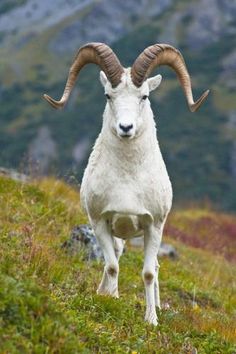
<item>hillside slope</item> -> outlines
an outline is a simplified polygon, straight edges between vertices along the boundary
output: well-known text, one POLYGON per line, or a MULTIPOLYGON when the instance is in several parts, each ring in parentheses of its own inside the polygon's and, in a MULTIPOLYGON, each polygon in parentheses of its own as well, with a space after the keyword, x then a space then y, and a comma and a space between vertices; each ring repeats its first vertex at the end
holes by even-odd
POLYGON ((61 247, 62 242, 67 239, 71 229, 74 225, 86 222, 80 210, 78 192, 57 180, 45 180, 27 185, 0 177, 0 196, 1 200, 0 219, 1 224, 0 237, 1 241, 0 258, 0 340, 2 353, 103 353, 189 353, 196 349, 198 354, 215 353, 233 354, 236 350, 235 335, 236 316, 235 311, 236 302, 235 265, 229 263, 221 257, 215 256, 208 252, 187 247, 179 242, 174 242, 179 254, 178 260, 161 259, 160 284, 163 309, 159 314, 159 325, 156 329, 143 322, 144 306, 144 291, 141 278, 142 260, 142 251, 129 249, 121 258, 120 287, 120 299, 112 299, 95 295, 102 269, 102 264, 94 262, 88 263, 82 260, 82 256, 70 256, 61 247))
POLYGON ((236 262, 236 217, 234 216, 221 213, 217 213, 207 207, 201 208, 191 208, 172 211, 168 220, 165 229, 165 233, 175 240, 178 240, 196 248, 205 249, 215 254, 221 255, 231 262, 236 262))
POLYGON ((63 112, 53 111, 42 98, 43 92, 57 98, 61 95, 71 61, 78 48, 87 41, 104 41, 112 46, 125 66, 130 66, 139 53, 147 46, 156 42, 167 42, 179 48, 183 53, 193 80, 193 89, 195 98, 208 87, 212 92, 203 107, 195 115, 189 112, 175 75, 167 69, 160 68, 159 72, 163 73, 163 82, 159 90, 151 95, 153 109, 157 122, 160 143, 174 187, 176 204, 180 205, 191 200, 211 200, 219 209, 236 210, 236 195, 234 191, 236 176, 236 86, 235 82, 236 4, 230 0, 195 0, 127 1, 111 2, 107 0, 97 1, 93 0, 75 1, 57 0, 52 3, 44 0, 37 4, 32 0, 10 1, 2 1, 0 8, 0 119, 1 125, 0 148, 0 165, 31 170, 38 174, 54 173, 61 176, 73 174, 80 179, 92 145, 100 129, 105 101, 98 77, 98 69, 91 66, 84 69, 68 105, 63 112))

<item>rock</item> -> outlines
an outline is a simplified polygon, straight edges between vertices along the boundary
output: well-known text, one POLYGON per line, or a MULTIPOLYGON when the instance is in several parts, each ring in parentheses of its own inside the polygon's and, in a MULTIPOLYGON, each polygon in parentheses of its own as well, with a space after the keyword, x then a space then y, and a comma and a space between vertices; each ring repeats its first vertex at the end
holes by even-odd
POLYGON ((158 256, 162 257, 165 256, 169 257, 173 259, 176 259, 178 256, 178 254, 175 248, 175 247, 170 244, 164 243, 162 243, 159 251, 158 256))
MULTIPOLYGON (((99 261, 104 259, 102 251, 97 241, 93 230, 90 225, 79 225, 74 227, 72 231, 69 239, 62 244, 62 248, 64 248, 70 253, 74 255, 78 253, 84 253, 84 258, 87 260, 97 260, 99 261)), ((170 244, 162 243, 159 252, 158 256, 167 256, 174 259, 178 256, 176 249, 170 244)), ((137 237, 129 241, 132 246, 138 247, 143 246, 143 237, 137 237)))
POLYGON ((236 11, 236 1, 226 0, 217 1, 213 0, 201 0, 194 3, 194 5, 190 5, 189 10, 192 20, 188 28, 187 35, 187 43, 190 49, 195 49, 199 50, 221 39, 224 35, 233 34, 235 35, 236 29, 234 24, 236 11))
POLYGON ((159 15, 171 6, 173 0, 150 1, 152 0, 135 0, 111 2, 110 0, 104 0, 100 1, 94 2, 88 7, 88 11, 83 11, 80 16, 74 17, 74 19, 66 25, 50 43, 49 47, 53 52, 58 53, 72 52, 86 42, 104 42, 110 45, 113 42, 118 40, 130 31, 133 25, 133 23, 159 15))
POLYGON ((226 35, 235 35, 236 31, 235 23, 236 9, 236 1, 224 0, 219 1, 213 0, 199 0, 201 1, 190 2, 180 9, 177 7, 171 16, 168 21, 168 26, 164 27, 158 37, 158 41, 163 42, 167 42, 177 47, 180 39, 190 50, 201 50, 219 40, 226 35), (180 37, 181 29, 184 30, 180 37))
POLYGON ((97 261, 103 260, 103 254, 101 249, 95 237, 94 232, 91 227, 92 226, 86 225, 80 225, 74 227, 71 233, 69 240, 65 241, 62 245, 62 248, 65 248, 68 252, 73 254, 74 256, 78 253, 84 253, 84 258, 87 260, 99 260, 97 261))
MULTIPOLYGON (((178 254, 176 250, 172 245, 165 243, 161 243, 161 244, 158 255, 160 257, 166 256, 171 258, 174 259, 178 257, 178 254)), ((143 236, 141 237, 137 237, 129 240, 130 244, 135 247, 144 247, 144 240, 143 236)))
POLYGON ((136 247, 142 247, 143 249, 144 245, 144 240, 143 236, 139 237, 135 237, 135 238, 129 240, 130 245, 136 247))
MULTIPOLYGON (((18 34, 20 33, 26 36, 33 30, 36 34, 57 24, 64 19, 71 16, 78 11, 83 11, 85 8, 93 3, 93 0, 82 0, 78 1, 74 0, 69 1, 61 0, 55 0, 51 2, 46 0, 37 1, 33 0, 29 0, 24 2, 24 3, 14 7, 5 13, 1 14, 0 28, 0 32, 4 33, 10 37, 17 33, 18 34)), ((17 5, 17 1, 15 1, 16 5, 17 5)))
POLYGON ((13 169, 9 169, 2 167, 0 167, 0 175, 10 178, 16 181, 24 182, 28 182, 30 177, 22 173, 20 173, 13 169))

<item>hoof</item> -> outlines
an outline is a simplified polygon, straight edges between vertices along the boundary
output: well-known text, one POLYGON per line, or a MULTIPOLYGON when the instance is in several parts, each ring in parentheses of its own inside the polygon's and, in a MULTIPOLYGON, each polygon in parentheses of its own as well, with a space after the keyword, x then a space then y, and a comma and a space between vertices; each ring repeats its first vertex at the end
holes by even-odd
POLYGON ((115 298, 119 298, 119 294, 117 289, 113 291, 112 291, 109 289, 104 289, 99 287, 97 290, 97 294, 99 295, 108 296, 115 298))
POLYGON ((159 325, 158 324, 158 322, 156 318, 147 318, 149 319, 145 318, 145 321, 149 323, 148 324, 155 326, 159 325))
POLYGON ((152 325, 156 326, 158 325, 157 316, 155 312, 153 311, 147 311, 145 317, 145 321, 152 325))

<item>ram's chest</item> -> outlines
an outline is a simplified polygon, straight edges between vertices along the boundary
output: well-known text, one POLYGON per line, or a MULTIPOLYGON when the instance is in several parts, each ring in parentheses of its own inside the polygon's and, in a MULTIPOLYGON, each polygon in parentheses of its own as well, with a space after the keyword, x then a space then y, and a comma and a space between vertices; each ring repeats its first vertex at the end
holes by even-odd
POLYGON ((164 163, 150 165, 147 169, 145 165, 123 164, 112 163, 115 161, 107 160, 104 168, 98 167, 86 174, 83 181, 84 186, 83 191, 84 197, 86 204, 87 211, 92 217, 100 214, 105 211, 115 211, 125 213, 129 213, 137 215, 148 213, 154 216, 164 214, 171 208, 172 194, 171 185, 164 163))

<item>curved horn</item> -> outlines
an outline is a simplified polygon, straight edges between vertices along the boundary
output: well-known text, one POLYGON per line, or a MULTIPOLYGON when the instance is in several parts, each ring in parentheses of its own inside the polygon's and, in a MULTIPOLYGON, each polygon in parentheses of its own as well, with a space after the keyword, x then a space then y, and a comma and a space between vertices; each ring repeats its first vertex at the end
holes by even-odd
POLYGON ((64 92, 60 100, 56 101, 49 96, 44 93, 44 98, 55 108, 63 108, 68 100, 75 83, 78 75, 80 71, 86 64, 91 63, 97 64, 105 73, 113 88, 115 87, 120 83, 122 74, 124 70, 119 60, 110 47, 103 43, 89 43, 84 46, 80 48, 69 71, 68 78, 65 87, 64 92))
POLYGON ((194 102, 192 93, 191 82, 189 74, 183 57, 179 51, 175 48, 169 45, 165 44, 156 44, 146 48, 138 57, 135 61, 131 69, 131 77, 133 82, 135 86, 140 87, 145 80, 149 75, 154 68, 161 65, 168 65, 175 71, 177 75, 182 88, 185 94, 190 111, 193 112, 197 110, 203 102, 208 95, 209 90, 205 91, 199 99, 195 102, 194 102))

